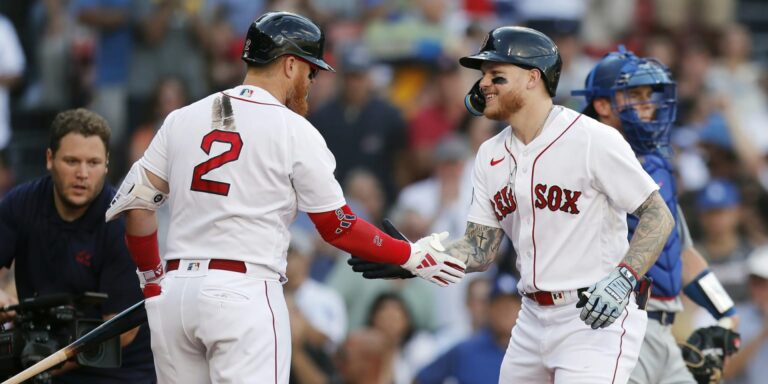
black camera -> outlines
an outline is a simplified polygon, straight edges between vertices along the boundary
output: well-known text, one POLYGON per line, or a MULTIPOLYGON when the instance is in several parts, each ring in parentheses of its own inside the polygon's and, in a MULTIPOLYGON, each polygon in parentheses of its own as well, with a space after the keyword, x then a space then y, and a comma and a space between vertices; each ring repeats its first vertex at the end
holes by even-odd
MULTIPOLYGON (((81 295, 56 294, 26 299, 19 304, 0 308, 0 312, 16 311, 16 315, 12 322, 5 325, 0 333, 0 377, 5 379, 11 377, 63 348, 100 325, 104 321, 99 318, 87 318, 83 312, 85 308, 103 303, 107 294, 87 292, 81 295)), ((101 368, 115 368, 121 365, 121 350, 119 336, 77 354, 78 365, 101 368)), ((50 382, 51 375, 47 372, 34 377, 33 383, 45 384, 50 382)))

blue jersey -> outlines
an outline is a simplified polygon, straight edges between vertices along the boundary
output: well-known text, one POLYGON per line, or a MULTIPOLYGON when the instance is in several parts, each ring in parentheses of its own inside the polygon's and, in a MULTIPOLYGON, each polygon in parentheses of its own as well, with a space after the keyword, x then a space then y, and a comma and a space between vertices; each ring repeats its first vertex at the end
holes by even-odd
POLYGON ((499 379, 500 368, 505 354, 505 348, 498 345, 494 339, 490 330, 484 329, 479 331, 468 339, 460 343, 439 357, 420 371, 416 379, 419 384, 441 384, 451 378, 457 383, 468 384, 498 383, 499 379))
MULTIPOLYGON (((673 230, 656 262, 646 274, 653 278, 652 297, 659 299, 672 299, 680 294, 682 281, 682 261, 681 257, 682 247, 682 237, 678 230, 673 230)), ((639 158, 644 169, 660 187, 659 192, 666 203, 674 218, 677 229, 680 219, 677 208, 676 187, 671 165, 665 157, 655 154, 650 154, 639 158)), ((629 239, 633 235, 639 220, 633 215, 628 215, 629 239)))
MULTIPOLYGON (((135 271, 136 267, 131 259, 124 241, 125 230, 123 221, 119 219, 106 224, 104 217, 106 211, 115 192, 114 188, 106 185, 87 210, 83 216, 72 222, 63 221, 54 206, 53 182, 50 176, 45 176, 18 186, 11 190, 0 203, 0 265, 7 267, 15 260, 15 276, 19 299, 58 293, 79 294, 88 291, 108 294, 108 298, 99 308, 90 308, 85 311, 87 318, 100 318, 105 314, 117 314, 143 298, 135 271)), ((135 340, 122 350, 122 367, 117 369, 99 369, 82 367, 55 378, 54 383, 155 383, 155 377, 148 330, 146 326, 142 326, 135 340)))

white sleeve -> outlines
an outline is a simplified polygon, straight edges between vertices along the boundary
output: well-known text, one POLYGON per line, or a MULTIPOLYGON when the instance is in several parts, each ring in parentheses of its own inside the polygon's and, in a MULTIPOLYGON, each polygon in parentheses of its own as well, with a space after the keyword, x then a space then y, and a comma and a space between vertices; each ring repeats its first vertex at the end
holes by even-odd
POLYGON ((158 132, 155 135, 143 156, 139 161, 142 166, 165 181, 169 181, 169 174, 168 153, 169 149, 167 146, 169 131, 177 115, 177 110, 168 115, 158 132))
POLYGON ((25 66, 25 58, 18 37, 14 28, 8 19, 0 15, 0 75, 6 75, 17 76, 22 74, 25 66))
POLYGON ((590 145, 588 159, 588 166, 594 181, 594 187, 608 196, 614 206, 628 213, 634 212, 650 195, 654 191, 660 188, 642 167, 628 143, 615 129, 608 127, 598 127, 594 132, 590 145))
POLYGON ((492 203, 492 198, 488 192, 487 187, 487 180, 484 167, 484 162, 480 160, 487 158, 481 154, 484 146, 481 146, 475 158, 474 166, 471 177, 473 189, 471 202, 468 215, 467 221, 495 228, 501 228, 495 212, 495 209, 492 203))
MULTIPOLYGON (((334 175, 336 165, 334 156, 329 150, 325 141, 318 131, 306 120, 301 120, 298 124, 298 129, 292 130, 291 143, 292 162, 291 179, 298 198, 298 209, 305 212, 312 213, 325 212, 334 210, 346 204, 342 190, 334 175)), ((297 124, 296 120, 292 124, 297 124)))

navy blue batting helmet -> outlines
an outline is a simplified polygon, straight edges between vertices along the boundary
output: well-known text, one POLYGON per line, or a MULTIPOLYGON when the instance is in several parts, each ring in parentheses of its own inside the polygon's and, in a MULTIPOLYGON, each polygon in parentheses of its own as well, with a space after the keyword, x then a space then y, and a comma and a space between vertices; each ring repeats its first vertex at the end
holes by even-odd
POLYGON ((605 98, 610 100, 612 108, 619 116, 625 137, 637 154, 647 154, 668 146, 670 128, 676 117, 676 86, 670 75, 668 68, 657 60, 650 58, 640 58, 620 45, 618 51, 609 53, 600 60, 589 74, 585 82, 585 89, 572 91, 572 95, 585 97, 588 104, 584 113, 593 117, 597 117, 592 104, 595 99, 605 98), (646 100, 632 100, 627 91, 642 86, 650 86, 652 91, 650 98, 646 100), (651 103, 655 108, 652 120, 644 121, 638 116, 636 107, 651 103), (624 102, 620 106, 616 97, 617 93, 622 93, 624 102))
POLYGON ((483 62, 495 62, 508 63, 527 68, 537 68, 541 73, 549 94, 554 98, 560 77, 562 62, 558 48, 552 39, 540 32, 530 28, 514 26, 507 26, 494 29, 489 32, 480 50, 477 54, 460 58, 460 64, 465 67, 479 70, 483 62))
POLYGON ((314 22, 303 16, 289 12, 268 12, 253 21, 247 33, 242 55, 242 59, 249 64, 266 64, 283 55, 295 55, 307 61, 324 70, 335 71, 332 67, 323 60, 325 36, 323 32, 314 22))

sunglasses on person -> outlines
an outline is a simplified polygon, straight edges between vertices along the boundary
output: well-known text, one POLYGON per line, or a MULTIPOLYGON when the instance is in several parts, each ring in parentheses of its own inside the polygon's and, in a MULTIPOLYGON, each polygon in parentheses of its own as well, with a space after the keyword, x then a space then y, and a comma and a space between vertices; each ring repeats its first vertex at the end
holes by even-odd
POLYGON ((314 80, 317 76, 319 74, 320 68, 316 65, 303 58, 299 56, 293 56, 297 59, 308 64, 310 67, 310 72, 308 76, 310 80, 314 80))

